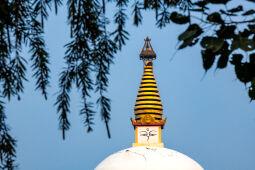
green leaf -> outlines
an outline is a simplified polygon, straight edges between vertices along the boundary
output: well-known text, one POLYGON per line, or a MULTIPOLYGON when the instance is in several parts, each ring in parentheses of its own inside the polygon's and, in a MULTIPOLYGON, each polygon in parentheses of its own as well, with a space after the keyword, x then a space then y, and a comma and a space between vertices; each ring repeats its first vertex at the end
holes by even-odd
POLYGON ((255 12, 254 10, 249 10, 245 12, 241 15, 245 16, 254 14, 255 12))
POLYGON ((193 3, 193 5, 196 5, 202 8, 204 8, 209 9, 205 6, 209 3, 206 1, 203 0, 193 3))
POLYGON ((255 99, 255 86, 251 86, 249 89, 248 94, 252 102, 253 99, 254 101, 255 99))
POLYGON ((202 47, 212 51, 214 53, 218 52, 222 47, 224 43, 224 39, 215 37, 211 37, 208 36, 204 37, 203 38, 200 44, 201 44, 202 47))
POLYGON ((255 87, 255 76, 251 82, 251 84, 254 88, 255 87))
POLYGON ((241 33, 240 31, 240 35, 243 37, 247 37, 248 38, 252 33, 253 32, 247 29, 244 29, 241 33))
POLYGON ((255 25, 248 25, 248 27, 250 30, 251 31, 254 33, 255 33, 255 25))
POLYGON ((186 31, 185 31, 180 35, 179 35, 178 39, 184 42, 179 46, 178 50, 179 48, 179 50, 184 48, 188 46, 192 46, 196 44, 197 43, 199 39, 197 37, 204 31, 196 24, 193 24, 189 25, 189 26, 186 31))
POLYGON ((235 72, 237 77, 241 82, 246 83, 250 82, 255 76, 255 70, 254 72, 255 67, 253 61, 254 63, 254 58, 253 58, 255 54, 253 52, 253 54, 249 57, 253 59, 250 59, 250 63, 247 62, 243 63, 241 61, 243 57, 243 55, 241 54, 233 54, 232 60, 231 62, 234 66, 235 64, 235 72))
POLYGON ((232 60, 230 62, 231 64, 236 65, 240 65, 241 63, 241 59, 242 61, 243 55, 241 54, 233 54, 232 56, 232 60))
POLYGON ((181 45, 180 45, 178 49, 182 49, 188 46, 192 46, 196 44, 197 43, 199 39, 195 38, 197 39, 190 38, 189 39, 185 39, 181 45))
POLYGON ((248 93, 251 100, 255 100, 255 78, 254 76, 251 82, 251 85, 250 85, 248 93))
POLYGON ((217 63, 217 68, 222 69, 226 67, 228 62, 229 56, 227 55, 221 55, 217 63))
POLYGON ((255 2, 255 0, 246 0, 250 2, 255 2))
POLYGON ((196 32, 193 37, 198 37, 200 35, 202 35, 200 34, 204 32, 203 31, 200 27, 200 26, 196 24, 193 24, 189 25, 189 26, 187 30, 188 31, 196 30, 196 32))
POLYGON ((234 13, 238 12, 243 11, 243 6, 240 5, 235 8, 231 8, 233 9, 228 10, 228 12, 234 13))
POLYGON ((239 35, 234 38, 232 42, 231 49, 232 51, 239 48, 245 51, 251 51, 255 49, 255 42, 251 39, 246 38, 248 37, 242 37, 240 32, 239 31, 239 35))
POLYGON ((239 44, 239 39, 235 37, 232 42, 231 47, 232 52, 233 51, 239 48, 240 44, 239 46, 240 42, 239 44))
POLYGON ((252 53, 249 55, 250 63, 255 64, 255 53, 252 53))
POLYGON ((228 4, 226 3, 230 0, 205 0, 208 2, 214 4, 228 4))
POLYGON ((215 12, 207 16, 207 20, 211 22, 219 24, 223 24, 224 22, 221 17, 221 15, 217 12, 215 12))
POLYGON ((187 30, 178 36, 178 40, 181 40, 179 41, 187 39, 192 37, 196 34, 197 30, 187 30))
POLYGON ((189 22, 190 22, 190 17, 188 16, 183 15, 176 12, 172 12, 170 17, 171 21, 177 24, 185 24, 189 22))
POLYGON ((197 37, 204 31, 196 24, 191 24, 187 29, 187 30, 183 32, 183 33, 179 35, 178 39, 183 42, 179 47, 178 49, 182 49, 188 46, 192 46, 196 44, 197 43, 199 39, 197 37))
POLYGON ((235 65, 235 72, 237 77, 241 82, 246 83, 250 82, 253 78, 253 76, 251 70, 252 68, 250 63, 244 62, 246 63, 243 63, 235 65))
POLYGON ((236 28, 236 26, 232 25, 229 26, 221 25, 220 29, 216 31, 216 33, 218 36, 219 37, 227 39, 232 38, 236 35, 235 34, 234 32, 236 28))
POLYGON ((217 55, 210 50, 202 50, 201 52, 202 56, 203 66, 206 71, 211 68, 212 64, 213 65, 215 59, 215 55, 217 55))
POLYGON ((245 37, 241 37, 243 38, 240 38, 240 48, 245 51, 251 51, 255 49, 255 42, 252 40, 245 37))

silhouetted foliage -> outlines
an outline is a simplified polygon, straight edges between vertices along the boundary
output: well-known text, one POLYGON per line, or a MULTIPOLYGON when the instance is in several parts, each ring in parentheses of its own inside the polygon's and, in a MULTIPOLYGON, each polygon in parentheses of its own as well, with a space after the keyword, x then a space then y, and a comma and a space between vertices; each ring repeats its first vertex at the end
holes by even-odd
MULTIPOLYGON (((178 37, 179 41, 184 42, 178 47, 181 49, 194 45, 199 41, 202 48, 201 52, 203 64, 205 71, 209 70, 216 61, 217 63, 216 68, 221 69, 226 68, 229 61, 234 65, 237 78, 242 82, 249 85, 248 93, 251 100, 255 100, 255 67, 253 58, 255 47, 255 12, 253 9, 255 6, 255 1, 248 0, 240 5, 240 1, 228 0, 212 0, 188 1, 185 2, 189 4, 187 8, 180 8, 180 14, 172 13, 170 18, 172 22, 179 24, 188 24, 187 29, 178 37), (232 6, 232 2, 236 2, 236 6, 232 6), (245 59, 244 55, 249 56, 249 57, 245 59), (182 18, 179 21, 178 18, 182 18), (237 52, 242 54, 236 54, 237 52)), ((163 6, 169 5, 166 3, 162 3, 163 6)))
MULTIPOLYGON (((70 91, 74 85, 80 92, 82 105, 80 115, 88 132, 93 131, 95 104, 99 106, 102 119, 106 126, 107 134, 110 139, 109 123, 111 107, 110 100, 106 95, 110 65, 113 63, 115 53, 122 48, 129 36, 128 32, 125 27, 128 18, 127 11, 129 5, 132 9, 133 23, 136 27, 142 24, 142 11, 149 10, 155 12, 156 25, 161 29, 171 23, 187 25, 186 30, 177 37, 180 42, 178 50, 193 46, 200 43, 203 68, 207 71, 216 63, 216 69, 223 69, 227 67, 229 62, 234 66, 237 79, 249 86, 248 93, 251 100, 255 100, 255 19, 254 0, 239 1, 235 0, 136 0, 132 2, 128 0, 68 0, 66 4, 68 9, 68 23, 70 27, 70 41, 65 45, 66 51, 64 58, 65 64, 59 78, 59 90, 55 104, 59 115, 59 126, 65 139, 65 134, 71 124, 68 118, 70 111, 70 91), (117 28, 112 33, 106 29, 110 22, 106 15, 108 3, 115 3, 116 12, 112 19, 117 28), (90 96, 96 92, 99 96, 96 102, 91 101, 90 96)), ((35 89, 40 90, 45 99, 47 99, 47 89, 49 85, 50 72, 49 65, 50 56, 46 49, 46 45, 43 37, 45 21, 48 17, 50 11, 53 7, 56 14, 63 1, 59 0, 1 0, 0 5, 0 169, 15 169, 16 147, 16 140, 10 135, 10 131, 7 125, 4 109, 4 100, 9 100, 15 96, 20 101, 20 95, 24 89, 23 82, 27 80, 26 75, 27 61, 30 61, 33 72, 33 76, 36 80, 35 89), (24 45, 29 47, 31 55, 30 59, 21 56, 24 45)))
POLYGON ((222 69, 226 68, 229 62, 235 67, 236 76, 240 81, 249 86, 248 93, 251 100, 255 100, 255 69, 254 60, 255 52, 254 54, 255 46, 255 0, 249 0, 244 1, 232 0, 173 0, 155 1, 146 0, 142 1, 136 1, 136 4, 139 4, 139 16, 137 13, 137 6, 134 6, 134 20, 135 26, 142 22, 142 10, 151 10, 155 12, 156 25, 161 29, 171 22, 182 25, 186 23, 187 29, 179 35, 178 39, 181 43, 178 47, 179 50, 196 45, 199 41, 202 48, 201 53, 203 64, 203 68, 207 71, 216 63, 216 69, 222 69))
POLYGON ((48 87, 49 83, 48 79, 49 77, 48 58, 49 56, 45 47, 43 36, 43 20, 45 16, 43 15, 41 23, 37 21, 38 16, 43 13, 39 12, 40 8, 33 8, 37 5, 29 1, 23 0, 16 0, 10 1, 4 0, 0 2, 0 87, 0 139, 0 169, 14 169, 17 165, 15 162, 16 152, 15 148, 16 144, 16 140, 10 135, 9 129, 6 123, 6 116, 4 112, 4 103, 1 101, 6 97, 9 101, 13 96, 20 100, 20 93, 22 93, 24 89, 23 82, 27 80, 25 75, 27 62, 25 58, 21 56, 22 46, 28 44, 29 47, 32 54, 31 59, 33 63, 32 66, 36 80, 36 89, 41 90, 45 98, 47 98, 46 88, 48 87))

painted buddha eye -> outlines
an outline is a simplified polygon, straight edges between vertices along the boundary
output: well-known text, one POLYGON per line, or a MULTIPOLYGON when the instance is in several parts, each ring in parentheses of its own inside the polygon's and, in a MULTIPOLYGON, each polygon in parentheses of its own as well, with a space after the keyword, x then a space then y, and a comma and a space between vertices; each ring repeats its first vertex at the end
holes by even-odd
POLYGON ((140 136, 148 136, 148 132, 146 131, 141 131, 140 134, 140 136))
POLYGON ((156 136, 157 135, 155 130, 153 130, 149 132, 149 136, 156 136))

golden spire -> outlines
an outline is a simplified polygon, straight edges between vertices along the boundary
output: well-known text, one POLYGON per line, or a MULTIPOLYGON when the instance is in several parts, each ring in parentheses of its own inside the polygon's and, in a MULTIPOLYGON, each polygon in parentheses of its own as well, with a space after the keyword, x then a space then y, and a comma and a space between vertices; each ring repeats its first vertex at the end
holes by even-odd
POLYGON ((134 126, 141 125, 160 125, 163 129, 166 119, 162 120, 163 108, 160 97, 159 93, 153 72, 153 59, 156 59, 156 55, 150 43, 150 39, 148 37, 145 39, 145 43, 142 50, 140 54, 140 60, 141 58, 144 62, 144 71, 142 79, 136 100, 135 106, 134 108, 135 116, 135 120, 131 119, 134 126))

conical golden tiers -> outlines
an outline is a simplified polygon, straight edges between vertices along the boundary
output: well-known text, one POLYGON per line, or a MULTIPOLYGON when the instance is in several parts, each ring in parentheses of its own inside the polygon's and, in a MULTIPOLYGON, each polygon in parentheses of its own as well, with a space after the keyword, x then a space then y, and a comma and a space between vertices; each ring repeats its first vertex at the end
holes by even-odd
POLYGON ((152 61, 147 61, 147 62, 144 67, 144 72, 136 100, 135 109, 134 107, 135 115, 135 122, 138 123, 162 123, 163 106, 162 105, 159 93, 158 92, 157 86, 153 72, 153 68, 152 61))
POLYGON ((163 108, 160 97, 158 91, 157 86, 153 72, 153 60, 156 59, 156 54, 153 49, 150 43, 150 39, 147 37, 144 41, 146 42, 145 43, 142 50, 140 54, 140 59, 142 59, 144 63, 144 71, 139 91, 136 100, 135 109, 134 107, 135 116, 135 120, 131 119, 132 123, 134 127, 139 126, 145 126, 149 125, 156 126, 160 126, 163 128, 166 121, 166 118, 162 121, 163 108))

